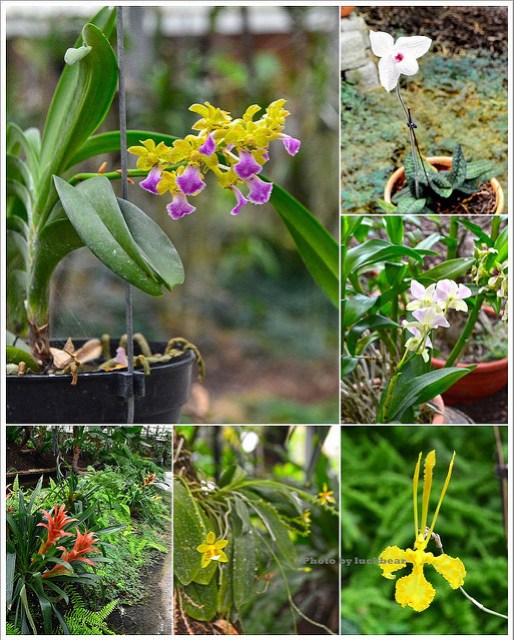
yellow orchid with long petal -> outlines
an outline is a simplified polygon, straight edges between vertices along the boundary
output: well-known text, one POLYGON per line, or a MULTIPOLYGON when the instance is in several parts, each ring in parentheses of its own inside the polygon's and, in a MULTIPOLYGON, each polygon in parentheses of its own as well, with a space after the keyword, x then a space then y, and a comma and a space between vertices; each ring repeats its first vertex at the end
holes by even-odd
POLYGON ((201 568, 207 567, 213 560, 224 563, 228 562, 228 558, 226 554, 223 550, 227 545, 228 541, 224 539, 216 540, 216 536, 213 531, 209 531, 207 535, 204 543, 199 545, 196 550, 202 554, 201 568))
POLYGON ((335 503, 335 498, 333 497, 334 491, 329 491, 326 483, 323 483, 323 489, 318 495, 318 500, 321 505, 324 505, 328 503, 335 503))
POLYGON ((425 461, 421 518, 420 526, 418 526, 418 484, 422 455, 419 455, 413 478, 413 499, 415 535, 414 550, 409 548, 405 550, 401 549, 397 546, 389 546, 380 554, 379 564, 385 578, 395 579, 395 572, 409 564, 413 565, 412 573, 399 579, 396 584, 395 599, 402 607, 409 606, 416 611, 420 612, 428 608, 433 600, 436 592, 432 585, 425 578, 422 567, 426 564, 433 566, 449 583, 452 589, 457 589, 463 585, 466 572, 464 565, 460 559, 443 554, 436 556, 425 550, 432 535, 443 499, 450 481, 455 455, 455 451, 450 463, 448 472, 430 528, 427 527, 427 519, 434 467, 436 462, 435 449, 427 454, 425 461))

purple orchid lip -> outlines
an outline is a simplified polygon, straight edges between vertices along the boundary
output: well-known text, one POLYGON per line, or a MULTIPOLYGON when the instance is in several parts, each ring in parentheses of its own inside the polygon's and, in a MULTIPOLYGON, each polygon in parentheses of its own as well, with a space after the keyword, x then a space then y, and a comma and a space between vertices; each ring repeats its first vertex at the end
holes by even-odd
POLYGON ((274 183, 266 182, 254 175, 250 177, 247 181, 249 188, 248 199, 255 204, 262 204, 269 201, 271 193, 274 183))
POLYGON ((166 207, 168 213, 172 219, 177 220, 181 218, 194 212, 196 208, 188 202, 186 197, 182 194, 176 194, 171 202, 166 207))
POLYGON ((199 147, 198 151, 203 154, 209 156, 214 153, 216 149, 216 144, 212 133, 208 135, 208 136, 204 143, 199 147))
POLYGON ((234 171, 240 179, 245 180, 259 173, 262 169, 261 165, 259 165, 250 152, 246 151, 241 151, 239 157, 239 162, 233 166, 234 171))
POLYGON ((285 149, 292 156, 296 155, 300 148, 301 144, 300 140, 286 134, 282 134, 282 138, 281 139, 285 149))
POLYGON ((188 165, 182 174, 176 178, 176 183, 184 195, 197 195, 207 184, 202 180, 200 172, 198 167, 190 165, 188 165))
POLYGON ((162 173, 162 169, 158 167, 153 167, 148 175, 144 180, 140 182, 139 186, 145 190, 158 196, 157 186, 161 179, 162 173))
POLYGON ((233 186, 231 188, 236 198, 237 202, 236 206, 231 210, 231 215, 238 215, 242 207, 248 204, 249 201, 242 193, 237 187, 233 186))

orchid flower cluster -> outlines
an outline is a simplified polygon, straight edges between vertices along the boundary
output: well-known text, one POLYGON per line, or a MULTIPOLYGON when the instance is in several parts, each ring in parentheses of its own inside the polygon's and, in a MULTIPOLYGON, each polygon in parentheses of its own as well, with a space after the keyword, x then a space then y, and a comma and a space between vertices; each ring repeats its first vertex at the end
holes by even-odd
POLYGON ((407 350, 422 355, 424 361, 429 362, 429 354, 428 349, 433 347, 430 337, 431 331, 440 327, 450 328, 446 315, 451 308, 457 311, 467 312, 468 308, 465 299, 472 295, 471 290, 466 286, 449 279, 444 279, 425 287, 414 279, 411 284, 411 294, 414 299, 408 303, 406 309, 413 312, 414 321, 403 320, 402 326, 413 335, 405 344, 407 350))
POLYGON ((174 141, 171 148, 163 142, 156 143, 151 138, 140 142, 142 146, 132 146, 127 150, 138 157, 137 168, 141 170, 149 170, 148 176, 139 184, 142 188, 156 195, 172 194, 172 202, 166 206, 169 215, 176 220, 194 212, 196 208, 188 202, 188 197, 198 195, 206 186, 204 178, 209 171, 213 173, 222 188, 231 190, 237 202, 230 213, 236 216, 247 203, 262 204, 269 201, 273 184, 261 179, 258 175, 269 158, 269 146, 271 141, 280 139, 288 153, 293 156, 298 152, 301 144, 299 140, 283 133, 286 118, 291 114, 284 108, 285 99, 279 99, 270 104, 261 118, 254 121, 254 117, 262 108, 255 104, 248 107, 242 117, 233 119, 229 113, 206 102, 202 104, 193 104, 189 109, 202 117, 191 127, 198 132, 174 141), (246 195, 240 190, 241 185, 247 189, 246 195))

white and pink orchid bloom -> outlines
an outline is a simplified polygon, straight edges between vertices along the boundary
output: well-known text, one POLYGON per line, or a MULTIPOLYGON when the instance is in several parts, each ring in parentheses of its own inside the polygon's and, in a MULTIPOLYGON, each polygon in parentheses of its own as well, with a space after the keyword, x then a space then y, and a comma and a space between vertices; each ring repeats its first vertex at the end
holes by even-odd
POLYGON ((434 306, 434 296, 436 289, 436 284, 434 283, 425 288, 426 287, 414 279, 412 279, 410 291, 414 300, 408 303, 406 309, 412 311, 419 309, 423 309, 434 306))
POLYGON ((416 74, 419 68, 417 59, 427 53, 433 40, 425 36, 399 37, 395 43, 392 36, 385 32, 378 32, 370 31, 370 40, 373 53, 380 58, 378 67, 381 85, 389 92, 396 87, 401 74, 409 76, 416 74))
POLYGON ((404 320, 403 323, 404 328, 408 330, 413 336, 407 340, 405 346, 407 350, 415 352, 422 355, 424 362, 429 362, 429 354, 428 349, 433 347, 429 334, 422 335, 418 328, 404 320))
POLYGON ((437 283, 434 295, 434 302, 442 305, 445 311, 452 309, 459 311, 468 312, 468 307, 464 299, 470 297, 472 294, 471 290, 466 286, 462 284, 458 284, 454 281, 449 279, 443 279, 437 283))

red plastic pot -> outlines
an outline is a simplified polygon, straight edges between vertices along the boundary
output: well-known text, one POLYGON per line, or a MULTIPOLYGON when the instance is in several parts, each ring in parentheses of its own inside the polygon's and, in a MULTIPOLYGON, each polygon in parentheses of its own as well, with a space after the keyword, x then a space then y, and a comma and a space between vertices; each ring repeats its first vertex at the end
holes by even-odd
MULTIPOLYGON (((476 369, 459 380, 443 394, 444 401, 449 405, 462 404, 471 404, 481 399, 488 397, 492 395, 506 386, 508 382, 508 358, 498 360, 488 363, 479 363, 476 369)), ((432 358, 432 364, 436 369, 440 369, 445 366, 445 361, 434 358, 432 358)), ((459 364, 456 366, 463 367, 469 365, 459 364)))

